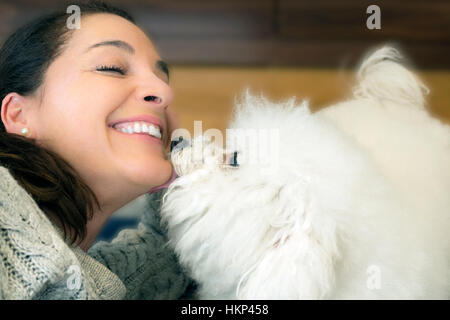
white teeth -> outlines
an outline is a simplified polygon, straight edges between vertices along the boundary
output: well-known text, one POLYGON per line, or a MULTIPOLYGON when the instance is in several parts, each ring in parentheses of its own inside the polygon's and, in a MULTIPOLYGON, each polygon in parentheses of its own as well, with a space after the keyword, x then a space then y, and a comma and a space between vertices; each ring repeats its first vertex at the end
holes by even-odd
POLYGON ((158 129, 152 126, 149 126, 148 130, 149 134, 155 136, 159 138, 161 138, 161 135, 158 129))
POLYGON ((124 124, 115 126, 114 129, 115 129, 122 132, 130 134, 137 133, 147 133, 160 139, 161 139, 161 133, 158 127, 151 124, 141 123, 135 122, 137 123, 125 125, 127 124, 124 124))

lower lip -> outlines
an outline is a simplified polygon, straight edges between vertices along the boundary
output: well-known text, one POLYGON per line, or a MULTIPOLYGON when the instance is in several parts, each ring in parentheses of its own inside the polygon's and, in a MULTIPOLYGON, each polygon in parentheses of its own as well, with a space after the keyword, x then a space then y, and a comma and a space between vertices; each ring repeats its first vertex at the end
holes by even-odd
POLYGON ((140 139, 147 142, 156 143, 160 145, 162 145, 163 144, 161 139, 157 138, 146 133, 132 133, 134 134, 125 133, 121 131, 111 128, 114 131, 118 133, 126 136, 135 138, 136 139, 140 139))

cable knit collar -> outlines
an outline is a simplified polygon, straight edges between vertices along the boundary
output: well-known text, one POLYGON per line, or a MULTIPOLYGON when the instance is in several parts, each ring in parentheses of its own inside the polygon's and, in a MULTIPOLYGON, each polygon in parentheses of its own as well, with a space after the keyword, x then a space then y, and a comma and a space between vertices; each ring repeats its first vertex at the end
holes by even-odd
POLYGON ((16 181, 7 168, 0 166, 0 279, 0 297, 7 299, 34 299, 49 292, 54 287, 58 292, 56 299, 122 299, 126 292, 125 286, 117 276, 103 265, 76 246, 71 247, 63 241, 63 232, 51 222, 30 195, 16 181), (81 273, 80 284, 76 289, 70 289, 67 285, 69 277, 73 275, 69 271, 72 266, 78 267, 81 273))
MULTIPOLYGON (((97 261, 76 245, 68 246, 76 256, 81 265, 81 269, 85 271, 88 275, 88 280, 94 280, 89 283, 101 299, 114 300, 123 299, 126 293, 126 288, 120 279, 112 272, 102 264, 97 261)), ((64 235, 62 230, 51 221, 53 226, 63 240, 64 235)))

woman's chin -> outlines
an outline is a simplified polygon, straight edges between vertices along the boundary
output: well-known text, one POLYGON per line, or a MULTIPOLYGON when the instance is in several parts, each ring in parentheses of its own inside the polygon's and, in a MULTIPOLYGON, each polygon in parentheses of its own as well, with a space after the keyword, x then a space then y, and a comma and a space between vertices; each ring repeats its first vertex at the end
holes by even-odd
POLYGON ((171 178, 173 169, 170 161, 164 159, 160 157, 152 157, 152 159, 149 159, 144 162, 142 161, 127 162, 123 167, 122 173, 136 184, 148 187, 149 190, 156 186, 162 185, 168 181, 171 178))

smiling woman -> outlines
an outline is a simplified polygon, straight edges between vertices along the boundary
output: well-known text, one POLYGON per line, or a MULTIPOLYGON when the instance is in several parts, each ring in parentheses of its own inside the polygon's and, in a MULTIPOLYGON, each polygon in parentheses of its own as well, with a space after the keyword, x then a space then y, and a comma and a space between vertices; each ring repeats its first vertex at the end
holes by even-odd
POLYGON ((128 13, 100 2, 78 3, 82 17, 82 29, 67 29, 65 9, 33 21, 19 29, 6 40, 0 51, 0 93, 1 103, 0 142, 0 299, 84 299, 161 298, 176 299, 183 295, 189 282, 179 266, 174 254, 165 247, 166 238, 159 226, 158 214, 161 192, 147 193, 166 185, 174 178, 172 166, 165 155, 171 133, 177 126, 176 117, 169 106, 173 98, 167 65, 160 57, 149 38, 136 24, 128 13), (103 242, 92 244, 111 214, 144 193, 148 196, 149 206, 136 230, 124 230, 111 243, 103 242), (78 277, 77 286, 70 285, 74 277, 78 277))

